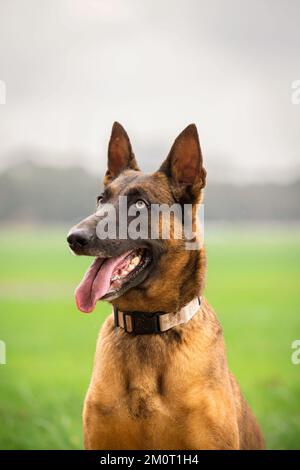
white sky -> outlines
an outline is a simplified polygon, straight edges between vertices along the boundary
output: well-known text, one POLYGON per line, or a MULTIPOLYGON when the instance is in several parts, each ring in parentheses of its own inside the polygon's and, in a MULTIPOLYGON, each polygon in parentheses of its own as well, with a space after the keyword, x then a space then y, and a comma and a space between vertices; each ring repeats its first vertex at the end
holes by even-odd
POLYGON ((291 83, 300 78, 300 0, 292 0, 42 0, 0 0, 0 79, 5 81, 7 90, 6 105, 0 105, 0 158, 2 167, 29 156, 43 163, 63 164, 80 164, 93 171, 104 171, 108 136, 114 119, 120 121, 128 131, 140 166, 147 170, 155 170, 167 153, 174 138, 191 121, 198 126, 206 166, 211 179, 252 180, 284 180, 300 176, 300 105, 291 104, 291 83))

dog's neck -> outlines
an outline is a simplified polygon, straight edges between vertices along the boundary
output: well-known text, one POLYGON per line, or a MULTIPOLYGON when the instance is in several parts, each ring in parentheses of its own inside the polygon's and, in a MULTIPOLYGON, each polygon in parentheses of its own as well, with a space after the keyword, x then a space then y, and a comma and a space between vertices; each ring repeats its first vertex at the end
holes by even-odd
POLYGON ((179 325, 186 323, 193 318, 193 317, 198 311, 201 305, 201 301, 200 297, 196 297, 178 311, 169 313, 161 312, 140 312, 136 311, 132 312, 123 312, 116 307, 114 307, 114 323, 115 327, 123 328, 126 332, 134 335, 155 334, 161 334, 179 325))
POLYGON ((177 312, 190 302, 196 297, 201 297, 204 293, 206 261, 204 248, 198 251, 191 251, 189 255, 183 260, 181 258, 180 263, 176 263, 176 255, 170 254, 164 262, 165 267, 160 270, 160 277, 165 279, 163 282, 153 277, 141 288, 135 288, 131 289, 121 296, 111 301, 112 305, 122 311, 131 312, 135 311, 152 313, 160 311, 166 313, 177 312))

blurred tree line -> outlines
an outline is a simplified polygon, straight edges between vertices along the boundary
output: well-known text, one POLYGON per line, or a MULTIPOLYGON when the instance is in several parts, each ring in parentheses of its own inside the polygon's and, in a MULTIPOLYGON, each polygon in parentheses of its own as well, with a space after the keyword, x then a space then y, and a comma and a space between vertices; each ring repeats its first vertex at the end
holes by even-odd
MULTIPOLYGON (((30 162, 24 162, 8 169, 0 175, 0 222, 30 222, 73 223, 88 215, 94 210, 97 196, 101 191, 102 184, 99 176, 95 177, 90 174, 80 167, 60 168, 40 166, 30 162)), ((290 184, 259 184, 237 185, 226 183, 210 182, 205 192, 205 219, 220 221, 254 221, 258 222, 273 221, 298 221, 300 217, 299 205, 300 197, 300 180, 290 184)))

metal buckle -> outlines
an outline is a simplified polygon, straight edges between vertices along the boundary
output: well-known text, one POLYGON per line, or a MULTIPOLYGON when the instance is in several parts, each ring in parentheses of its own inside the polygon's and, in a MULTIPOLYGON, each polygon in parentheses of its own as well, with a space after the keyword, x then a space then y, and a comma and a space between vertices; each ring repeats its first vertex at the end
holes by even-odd
MULTIPOLYGON (((159 321, 159 317, 163 312, 148 313, 135 311, 136 312, 122 312, 124 329, 127 333, 132 334, 140 334, 138 335, 161 333, 159 321), (129 331, 127 327, 126 317, 131 317, 132 331, 129 331)), ((117 307, 114 307, 114 323, 115 327, 120 327, 118 315, 119 312, 117 307)))

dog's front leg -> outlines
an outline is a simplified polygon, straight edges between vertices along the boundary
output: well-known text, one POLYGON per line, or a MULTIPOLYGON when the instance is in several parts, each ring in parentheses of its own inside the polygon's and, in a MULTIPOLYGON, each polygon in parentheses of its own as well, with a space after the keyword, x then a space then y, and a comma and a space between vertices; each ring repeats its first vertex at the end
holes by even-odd
POLYGON ((116 449, 115 437, 111 431, 106 419, 104 415, 105 411, 99 404, 92 401, 87 398, 84 405, 83 414, 83 429, 84 445, 85 449, 90 450, 103 450, 116 449))

